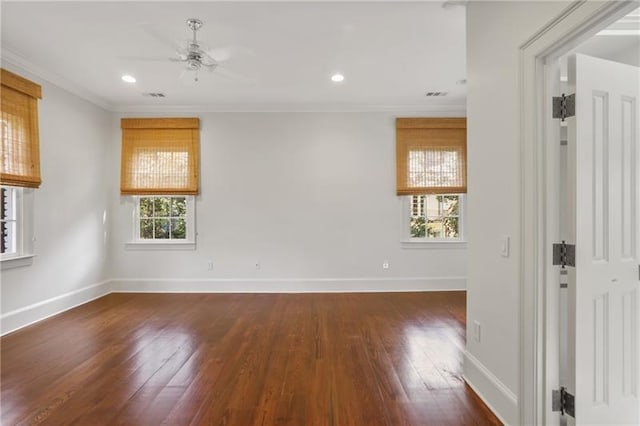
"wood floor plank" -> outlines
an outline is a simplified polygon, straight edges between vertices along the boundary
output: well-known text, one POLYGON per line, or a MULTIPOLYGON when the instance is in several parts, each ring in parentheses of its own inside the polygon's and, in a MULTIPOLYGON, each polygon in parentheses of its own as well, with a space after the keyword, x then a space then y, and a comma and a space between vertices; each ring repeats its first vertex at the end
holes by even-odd
POLYGON ((0 420, 3 425, 33 424, 122 425, 389 425, 500 425, 499 421, 462 379, 466 311, 464 291, 425 293, 343 294, 112 294, 0 338, 0 420))

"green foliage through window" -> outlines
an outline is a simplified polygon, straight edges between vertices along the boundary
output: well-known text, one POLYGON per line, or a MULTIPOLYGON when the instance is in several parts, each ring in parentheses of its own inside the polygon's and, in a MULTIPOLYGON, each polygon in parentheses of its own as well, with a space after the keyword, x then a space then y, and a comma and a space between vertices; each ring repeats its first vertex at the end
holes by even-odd
POLYGON ((187 239, 186 227, 187 205, 186 197, 152 196, 154 197, 140 197, 139 202, 140 239, 158 240, 187 239))
POLYGON ((411 196, 410 209, 410 234, 411 238, 441 239, 456 239, 460 238, 460 195, 421 195, 419 196, 411 196))

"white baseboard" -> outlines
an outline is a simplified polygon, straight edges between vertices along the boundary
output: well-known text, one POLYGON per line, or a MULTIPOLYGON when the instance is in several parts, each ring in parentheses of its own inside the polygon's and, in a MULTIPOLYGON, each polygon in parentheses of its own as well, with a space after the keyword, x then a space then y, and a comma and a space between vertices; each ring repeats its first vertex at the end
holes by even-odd
POLYGON ((464 357, 465 357, 463 377, 465 381, 494 413, 505 426, 518 424, 519 418, 517 396, 475 357, 465 350, 464 357))
POLYGON ((68 310, 108 294, 111 292, 111 280, 106 280, 101 282, 91 285, 30 305, 5 313, 0 316, 0 335, 4 335, 68 310))
POLYGON ((199 292, 208 293, 288 293, 353 292, 395 292, 428 291, 462 291, 466 289, 466 279, 462 277, 448 277, 444 278, 374 278, 288 279, 113 279, 111 283, 112 292, 142 292, 195 293, 199 292))

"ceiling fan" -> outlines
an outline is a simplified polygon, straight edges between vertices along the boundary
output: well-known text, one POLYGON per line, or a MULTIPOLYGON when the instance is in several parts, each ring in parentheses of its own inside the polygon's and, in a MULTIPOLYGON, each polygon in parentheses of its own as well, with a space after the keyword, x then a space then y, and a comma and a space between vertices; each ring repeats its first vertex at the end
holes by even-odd
POLYGON ((202 27, 203 23, 201 20, 195 18, 191 18, 186 21, 188 28, 193 32, 193 38, 187 42, 187 46, 186 49, 178 49, 176 57, 170 58, 171 61, 176 62, 182 62, 186 64, 186 69, 189 71, 196 71, 195 81, 198 81, 197 72, 204 67, 212 72, 219 64, 212 55, 203 50, 197 39, 197 31, 202 27))
POLYGON ((175 51, 174 57, 166 58, 152 58, 136 57, 128 59, 147 61, 167 61, 183 63, 185 67, 180 79, 190 72, 194 72, 194 81, 199 81, 199 71, 204 69, 208 71, 216 71, 216 73, 229 78, 246 82, 251 82, 251 80, 245 77, 232 72, 226 69, 220 68, 221 64, 229 59, 233 50, 237 53, 247 52, 249 49, 233 49, 230 47, 210 49, 205 47, 201 41, 197 39, 197 32, 205 24, 200 19, 194 18, 189 18, 186 22, 188 28, 192 33, 192 38, 186 41, 186 47, 181 46, 168 39, 148 26, 141 27, 145 32, 151 36, 164 44, 172 47, 175 51))

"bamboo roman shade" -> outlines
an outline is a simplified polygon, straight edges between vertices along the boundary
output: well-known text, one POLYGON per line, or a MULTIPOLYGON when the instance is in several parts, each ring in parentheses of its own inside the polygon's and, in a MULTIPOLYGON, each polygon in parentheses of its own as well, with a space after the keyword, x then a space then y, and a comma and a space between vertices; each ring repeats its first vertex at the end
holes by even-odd
POLYGON ((449 194, 466 193, 467 188, 466 173, 466 118, 397 118, 396 124, 397 195, 449 194))
POLYGON ((150 195, 154 194, 181 195, 194 195, 198 193, 199 169, 199 118, 128 118, 121 120, 122 136, 121 181, 121 195, 150 195))
POLYGON ((40 186, 41 182, 39 152, 38 105, 38 99, 41 99, 41 86, 1 68, 1 127, 2 137, 1 153, 2 159, 2 169, 0 175, 0 183, 7 185, 36 188, 40 186))

